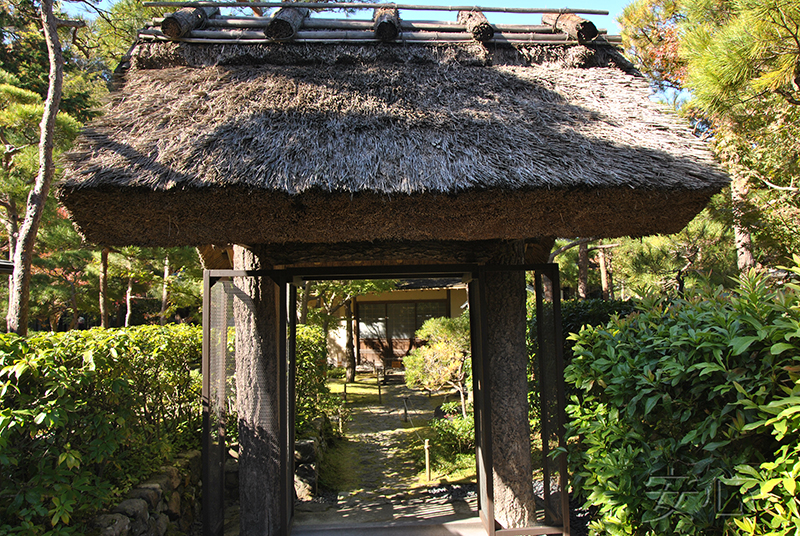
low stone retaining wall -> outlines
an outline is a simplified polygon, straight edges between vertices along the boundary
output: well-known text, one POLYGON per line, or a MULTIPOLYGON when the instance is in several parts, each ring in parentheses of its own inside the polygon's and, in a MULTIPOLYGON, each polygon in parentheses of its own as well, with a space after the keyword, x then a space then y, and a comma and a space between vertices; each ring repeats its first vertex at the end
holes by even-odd
POLYGON ((99 516, 92 522, 98 536, 167 536, 192 534, 195 523, 200 521, 201 507, 201 451, 191 451, 178 456, 173 465, 162 467, 159 472, 133 488, 121 502, 108 513, 99 516))
MULTIPOLYGON (((318 477, 318 467, 327 444, 316 438, 312 439, 298 439, 295 444, 295 451, 294 455, 295 467, 294 488, 297 499, 301 501, 310 501, 317 495, 318 477)), ((224 466, 225 499, 231 501, 237 501, 239 497, 238 458, 229 455, 224 466)))

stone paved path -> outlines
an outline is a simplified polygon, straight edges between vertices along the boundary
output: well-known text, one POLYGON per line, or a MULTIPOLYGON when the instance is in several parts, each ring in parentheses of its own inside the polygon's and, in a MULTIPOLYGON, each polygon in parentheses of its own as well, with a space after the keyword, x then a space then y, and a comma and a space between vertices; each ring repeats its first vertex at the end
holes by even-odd
POLYGON ((424 481, 424 466, 420 462, 424 457, 423 442, 418 432, 433 415, 434 408, 443 402, 443 396, 429 397, 421 392, 409 390, 400 375, 390 376, 381 389, 381 404, 377 399, 377 387, 374 376, 358 376, 356 385, 350 385, 348 393, 348 407, 353 411, 346 428, 346 443, 336 448, 345 448, 348 489, 339 490, 337 501, 301 503, 296 506, 295 525, 331 525, 408 521, 427 519, 444 520, 460 519, 477 515, 475 497, 454 500, 448 497, 434 498, 428 494, 428 483, 424 481), (404 412, 404 397, 407 401, 408 413, 404 412))

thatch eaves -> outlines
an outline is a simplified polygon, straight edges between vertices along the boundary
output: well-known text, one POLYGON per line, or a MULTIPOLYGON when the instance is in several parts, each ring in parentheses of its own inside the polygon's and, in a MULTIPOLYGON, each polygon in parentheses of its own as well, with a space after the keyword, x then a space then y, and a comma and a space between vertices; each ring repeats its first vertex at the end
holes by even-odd
POLYGON ((58 193, 86 238, 97 243, 154 245, 250 243, 333 243, 375 241, 520 239, 541 236, 623 236, 679 231, 728 180, 716 167, 708 151, 680 119, 649 99, 650 89, 609 45, 540 45, 320 43, 234 44, 168 43, 157 41, 138 44, 121 89, 114 94, 106 115, 86 129, 67 160, 66 178, 58 193))

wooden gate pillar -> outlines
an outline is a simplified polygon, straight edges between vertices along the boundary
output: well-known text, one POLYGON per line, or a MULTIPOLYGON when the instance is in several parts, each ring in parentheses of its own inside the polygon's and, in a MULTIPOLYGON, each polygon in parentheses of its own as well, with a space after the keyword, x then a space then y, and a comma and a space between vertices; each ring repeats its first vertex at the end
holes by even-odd
MULTIPOLYGON (((527 350, 526 341, 526 293, 525 271, 496 271, 486 270, 484 277, 486 308, 486 351, 488 355, 488 383, 491 405, 490 423, 491 421, 494 507, 495 520, 504 528, 517 528, 531 526, 535 519, 535 499, 533 494, 530 431, 528 416, 527 350)), ((524 264, 524 245, 519 241, 508 245, 502 256, 493 261, 504 264, 524 264)))
MULTIPOLYGON (((233 284, 250 300, 234 300, 234 314, 236 329, 236 382, 239 440, 240 534, 244 536, 274 536, 279 534, 283 523, 281 493, 280 408, 279 341, 278 286, 268 277, 236 277, 233 284)), ((257 270, 269 267, 262 266, 256 251, 237 246, 234 249, 233 262, 235 270, 257 270)))

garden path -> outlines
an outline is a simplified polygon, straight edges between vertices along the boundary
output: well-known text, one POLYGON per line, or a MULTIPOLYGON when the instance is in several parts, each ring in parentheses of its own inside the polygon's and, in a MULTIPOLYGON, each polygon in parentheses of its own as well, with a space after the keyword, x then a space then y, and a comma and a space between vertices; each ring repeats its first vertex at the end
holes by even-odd
MULTIPOLYGON (((380 401, 378 397, 378 382, 373 374, 359 374, 356 382, 347 385, 347 407, 352 415, 346 426, 346 438, 326 454, 337 479, 333 486, 340 491, 336 495, 297 505, 294 525, 335 525, 409 521, 434 521, 438 523, 477 516, 475 495, 454 497, 450 494, 435 496, 429 492, 431 485, 425 478, 423 437, 427 422, 433 417, 434 409, 443 402, 445 395, 431 396, 406 388, 401 374, 389 374, 380 387, 380 401)), ((343 384, 339 382, 331 384, 332 392, 343 392, 343 384)))

